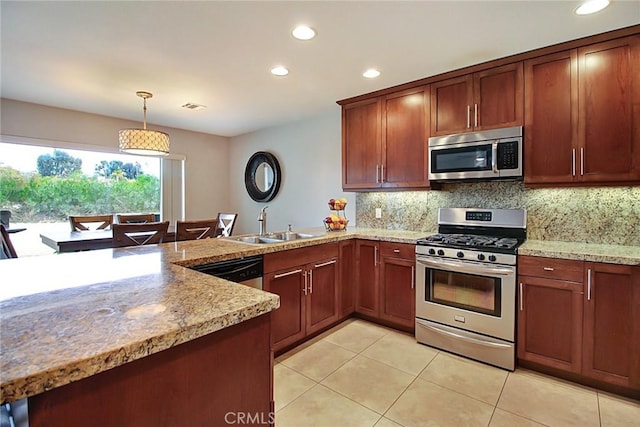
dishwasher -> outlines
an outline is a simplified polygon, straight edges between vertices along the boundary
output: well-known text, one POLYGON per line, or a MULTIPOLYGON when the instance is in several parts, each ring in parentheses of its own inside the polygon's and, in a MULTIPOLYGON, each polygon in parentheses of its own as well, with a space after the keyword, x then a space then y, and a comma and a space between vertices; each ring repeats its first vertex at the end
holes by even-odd
POLYGON ((263 255, 255 256, 222 261, 190 267, 192 269, 207 274, 227 280, 256 288, 262 290, 263 260, 263 255))

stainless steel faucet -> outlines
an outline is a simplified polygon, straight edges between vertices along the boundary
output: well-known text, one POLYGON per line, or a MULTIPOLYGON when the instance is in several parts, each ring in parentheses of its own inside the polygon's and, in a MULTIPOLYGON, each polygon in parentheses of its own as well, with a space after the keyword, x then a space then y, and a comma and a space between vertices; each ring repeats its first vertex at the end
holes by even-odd
POLYGON ((259 235, 262 236, 267 234, 267 217, 266 210, 269 206, 268 205, 263 207, 258 217, 259 227, 259 235))

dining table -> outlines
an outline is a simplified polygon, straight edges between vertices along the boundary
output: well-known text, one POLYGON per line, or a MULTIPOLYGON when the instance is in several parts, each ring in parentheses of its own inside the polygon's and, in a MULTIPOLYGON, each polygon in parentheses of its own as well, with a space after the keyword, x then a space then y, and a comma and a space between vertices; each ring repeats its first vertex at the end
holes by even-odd
MULTIPOLYGON (((43 243, 60 253, 110 248, 114 247, 112 230, 109 229, 105 230, 71 231, 53 231, 39 234, 43 243)), ((175 240, 175 232, 169 231, 163 241, 167 242, 175 240)))

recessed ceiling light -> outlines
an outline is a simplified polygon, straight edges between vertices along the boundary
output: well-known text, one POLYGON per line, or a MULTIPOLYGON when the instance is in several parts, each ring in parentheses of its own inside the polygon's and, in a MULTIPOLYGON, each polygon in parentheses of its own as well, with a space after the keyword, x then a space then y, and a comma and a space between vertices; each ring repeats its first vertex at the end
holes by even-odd
POLYGON ((588 0, 579 6, 575 11, 576 14, 581 15, 585 15, 594 13, 599 11, 605 8, 609 5, 610 1, 608 0, 588 0))
POLYGON ((288 75, 289 71, 286 67, 282 66, 276 66, 271 69, 271 73, 274 75, 279 76, 284 76, 288 75))
POLYGON ((371 68, 371 69, 366 70, 363 74, 364 77, 369 78, 375 78, 379 76, 381 72, 375 69, 371 68))
POLYGON ((292 30, 292 34, 294 38, 301 40, 309 40, 315 37, 316 35, 316 31, 312 28, 308 26, 304 25, 299 25, 292 30))

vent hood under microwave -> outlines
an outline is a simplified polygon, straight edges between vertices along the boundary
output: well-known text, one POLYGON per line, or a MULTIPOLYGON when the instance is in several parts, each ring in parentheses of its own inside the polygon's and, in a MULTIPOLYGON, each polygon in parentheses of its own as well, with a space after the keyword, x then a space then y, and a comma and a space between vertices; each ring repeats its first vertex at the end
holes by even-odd
POLYGON ((490 180, 518 180, 523 178, 523 127, 510 127, 483 131, 428 138, 429 157, 428 176, 430 181, 440 182, 467 180, 479 181, 490 180))

